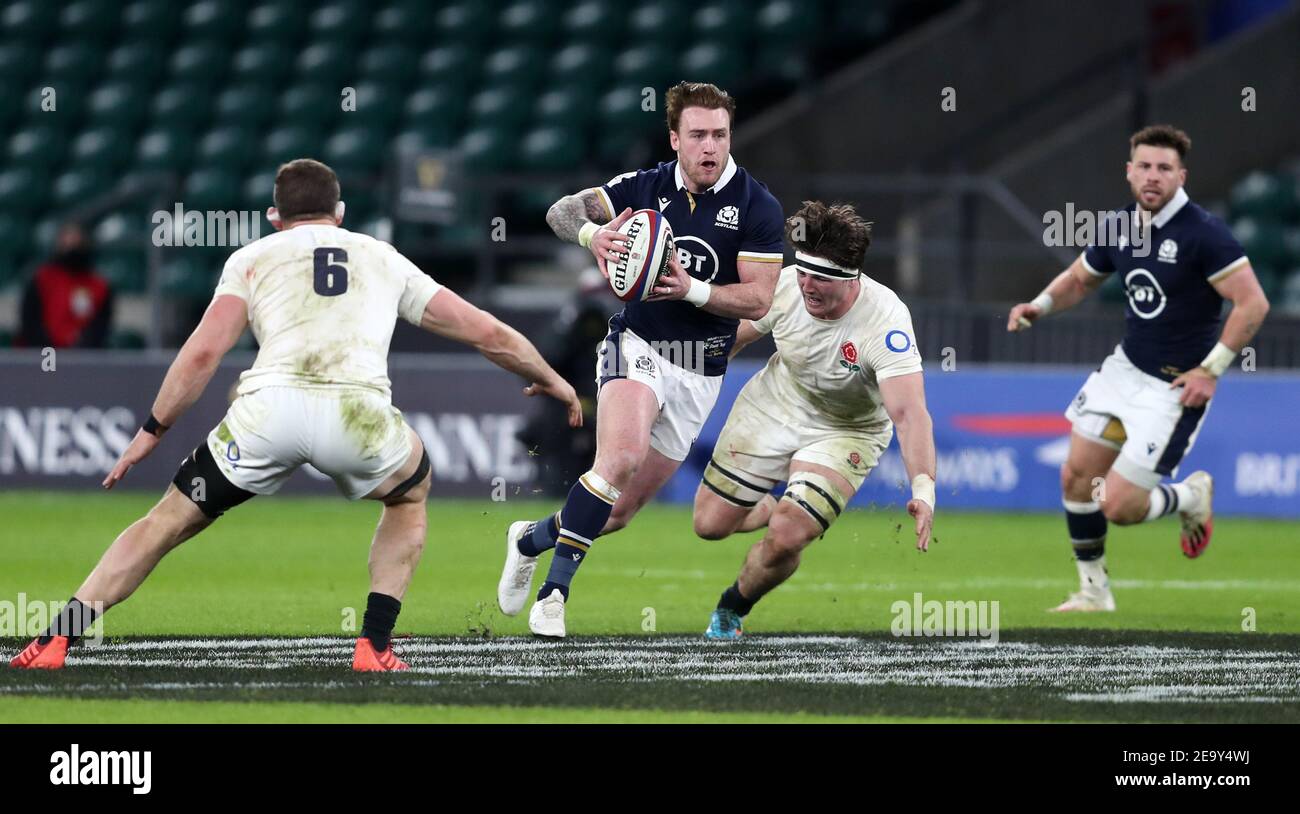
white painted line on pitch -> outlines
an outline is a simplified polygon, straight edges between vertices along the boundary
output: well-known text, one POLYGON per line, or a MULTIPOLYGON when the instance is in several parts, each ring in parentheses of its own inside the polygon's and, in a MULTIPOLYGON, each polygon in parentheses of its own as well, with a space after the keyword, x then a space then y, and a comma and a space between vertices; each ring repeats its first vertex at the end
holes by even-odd
MULTIPOLYGON (((1037 688, 1075 702, 1286 703, 1300 702, 1300 655, 1287 652, 1142 645, 1051 645, 1028 642, 1004 642, 989 648, 970 640, 898 640, 819 635, 752 637, 735 644, 710 644, 685 636, 578 640, 559 644, 527 638, 468 640, 408 638, 396 640, 397 652, 413 664, 409 672, 384 676, 395 686, 421 687, 486 680, 507 684, 574 678, 629 684, 670 681, 712 683, 747 682, 817 685, 948 687, 974 689, 1037 688)), ((210 680, 202 670, 228 669, 252 676, 306 666, 332 671, 346 671, 353 640, 341 637, 320 636, 291 638, 157 640, 109 643, 71 655, 68 664, 133 670, 195 671, 194 680, 175 678, 138 684, 117 681, 66 685, 0 686, 0 693, 76 691, 91 696, 108 692, 270 689, 356 689, 359 679, 321 677, 320 681, 210 680)))

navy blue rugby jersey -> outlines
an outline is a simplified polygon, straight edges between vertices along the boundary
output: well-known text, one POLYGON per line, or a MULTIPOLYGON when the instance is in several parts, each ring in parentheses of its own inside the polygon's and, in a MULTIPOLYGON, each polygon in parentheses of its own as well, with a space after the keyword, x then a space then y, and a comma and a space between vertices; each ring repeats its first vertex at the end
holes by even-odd
MULTIPOLYGON (((1221 336, 1222 298, 1212 284, 1245 267, 1249 258, 1223 221, 1191 201, 1181 187, 1172 199, 1150 219, 1151 239, 1142 241, 1143 256, 1136 256, 1129 240, 1121 237, 1114 246, 1089 246, 1081 257, 1087 272, 1102 277, 1119 272, 1127 296, 1126 329, 1122 349, 1137 368, 1166 382, 1199 365, 1221 336)), ((1133 223, 1137 213, 1137 204, 1115 213, 1133 223)))
MULTIPOLYGON (((716 185, 700 194, 690 194, 676 160, 659 164, 656 168, 619 175, 597 189, 612 218, 626 208, 659 210, 672 227, 678 261, 689 275, 715 285, 738 284, 737 260, 771 263, 776 270, 782 266, 784 219, 780 204, 763 184, 753 178, 730 157, 716 185)), ((610 320, 611 330, 629 330, 648 341, 703 342, 703 374, 712 376, 724 374, 739 320, 714 314, 683 301, 630 302, 610 320)))

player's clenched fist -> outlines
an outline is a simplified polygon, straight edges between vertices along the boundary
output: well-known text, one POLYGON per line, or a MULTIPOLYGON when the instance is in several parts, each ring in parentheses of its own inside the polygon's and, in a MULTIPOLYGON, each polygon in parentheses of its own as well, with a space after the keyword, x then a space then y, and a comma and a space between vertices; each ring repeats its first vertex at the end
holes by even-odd
POLYGON ((1018 332, 1027 328, 1043 315, 1043 308, 1036 307, 1034 303, 1022 303, 1011 309, 1011 313, 1006 317, 1006 328, 1012 333, 1018 332))
POLYGON ((1032 323, 1042 316, 1042 309, 1032 303, 1022 303, 1013 307, 1008 318, 1007 331, 1016 332, 1031 327, 1032 323))
POLYGON ((633 211, 630 207, 624 209, 619 215, 609 222, 598 228, 592 236, 587 247, 594 256, 601 273, 607 280, 609 276, 606 265, 609 262, 616 262, 631 242, 630 238, 617 230, 631 217, 633 211))

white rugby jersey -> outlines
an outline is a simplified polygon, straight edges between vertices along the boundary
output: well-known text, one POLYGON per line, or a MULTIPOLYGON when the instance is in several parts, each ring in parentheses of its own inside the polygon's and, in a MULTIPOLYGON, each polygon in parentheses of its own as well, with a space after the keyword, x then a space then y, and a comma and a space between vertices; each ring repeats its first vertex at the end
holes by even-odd
POLYGON ((765 412, 788 421, 806 425, 867 429, 890 424, 877 384, 882 380, 923 370, 908 309, 891 289, 861 275, 858 301, 838 320, 815 319, 806 309, 798 283, 796 266, 788 266, 781 271, 770 311, 753 325, 762 333, 772 333, 777 349, 766 365, 744 388, 743 395, 765 412))
POLYGON ((232 253, 226 264, 213 296, 234 295, 246 301, 251 326, 260 348, 253 367, 241 375, 238 390, 240 396, 271 385, 334 389, 367 387, 391 397, 386 359, 397 316, 419 326, 426 304, 442 287, 387 243, 333 225, 301 225, 271 234, 232 253))

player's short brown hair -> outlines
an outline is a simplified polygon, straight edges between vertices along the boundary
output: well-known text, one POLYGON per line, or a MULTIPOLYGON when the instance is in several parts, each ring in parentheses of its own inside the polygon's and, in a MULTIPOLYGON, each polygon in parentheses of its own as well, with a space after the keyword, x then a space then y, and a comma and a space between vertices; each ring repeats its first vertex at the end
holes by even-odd
POLYGON ((301 219, 333 217, 340 197, 340 186, 335 172, 327 165, 314 159, 302 158, 282 164, 277 171, 274 185, 273 200, 282 222, 301 219))
POLYGON ((820 201, 804 201, 800 209, 786 220, 786 239, 794 249, 829 259, 837 265, 847 268, 861 268, 871 240, 871 223, 864 221, 851 204, 839 203, 828 205, 820 201))
POLYGON ((733 127, 736 105, 734 98, 714 84, 683 81, 668 89, 666 96, 667 122, 670 132, 677 132, 682 112, 686 107, 700 107, 708 109, 725 109, 729 117, 729 129, 733 127))
POLYGON ((1143 145, 1175 149, 1181 163, 1185 163, 1185 158, 1191 147, 1191 139, 1184 131, 1168 124, 1158 124, 1145 127, 1133 134, 1130 138, 1130 156, 1137 146, 1143 145))

